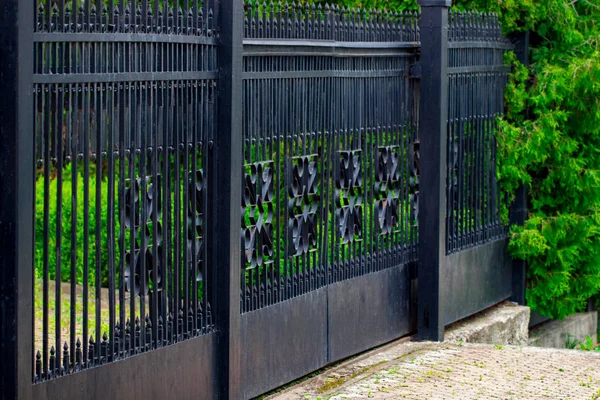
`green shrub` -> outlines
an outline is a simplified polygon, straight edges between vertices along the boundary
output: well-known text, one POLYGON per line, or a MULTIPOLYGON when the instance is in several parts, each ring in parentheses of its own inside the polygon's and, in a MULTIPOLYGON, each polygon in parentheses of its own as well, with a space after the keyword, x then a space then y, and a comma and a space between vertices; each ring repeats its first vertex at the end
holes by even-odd
POLYGON ((591 1, 570 2, 562 0, 551 0, 534 6, 532 66, 529 70, 518 67, 512 80, 508 97, 509 112, 499 135, 500 170, 499 174, 505 189, 511 191, 523 183, 529 188, 529 218, 524 227, 513 227, 509 249, 514 256, 526 260, 528 265, 527 302, 534 309, 550 317, 561 318, 584 309, 588 300, 600 292, 600 84, 600 29, 596 23, 600 18, 600 8, 591 1), (532 119, 523 119, 524 109, 529 109, 532 119), (532 84, 526 86, 527 78, 532 84))
MULTIPOLYGON (((481 7, 501 13, 505 32, 531 30, 531 65, 528 69, 509 57, 514 68, 506 94, 507 113, 498 131, 499 159, 498 173, 502 188, 510 197, 522 183, 529 189, 529 218, 523 227, 512 227, 509 251, 516 257, 527 261, 527 304, 548 317, 561 318, 584 309, 588 300, 600 293, 600 50, 600 8, 597 1, 548 0, 543 2, 528 0, 497 1, 461 0, 459 5, 481 7)), ((506 206, 503 215, 507 218, 506 206)))

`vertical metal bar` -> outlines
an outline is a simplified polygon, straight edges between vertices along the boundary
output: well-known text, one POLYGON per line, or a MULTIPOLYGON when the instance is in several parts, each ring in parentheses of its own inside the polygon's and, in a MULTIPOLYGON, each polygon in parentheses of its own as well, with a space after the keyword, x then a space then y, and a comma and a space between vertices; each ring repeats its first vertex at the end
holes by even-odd
POLYGON ((90 156, 89 151, 89 140, 90 134, 89 129, 91 117, 89 111, 91 107, 90 100, 91 95, 89 89, 91 85, 87 86, 84 83, 82 89, 83 121, 84 126, 83 133, 83 148, 82 148, 84 164, 84 183, 84 196, 83 200, 84 214, 84 232, 83 236, 84 240, 83 261, 83 326, 83 349, 84 359, 87 360, 88 350, 88 333, 89 321, 88 317, 89 307, 89 297, 88 293, 89 289, 89 227, 90 223, 89 212, 90 197, 89 188, 89 175, 90 169, 89 160, 90 156))
MULTIPOLYGON (((200 150, 199 144, 202 140, 202 131, 199 123, 201 116, 198 111, 201 106, 201 100, 198 95, 198 83, 194 82, 191 88, 191 98, 192 108, 191 113, 193 130, 192 131, 192 173, 191 178, 193 185, 191 185, 192 189, 192 205, 191 209, 194 215, 193 222, 193 237, 194 241, 192 255, 192 298, 193 322, 194 337, 199 328, 198 321, 198 303, 199 299, 198 292, 199 288, 197 279, 199 271, 198 266, 201 261, 197 252, 198 240, 197 222, 196 218, 198 214, 197 204, 200 199, 197 198, 198 194, 196 189, 199 182, 197 172, 199 168, 198 161, 200 150)), ((199 69, 194 65, 191 67, 195 70, 199 69)))
MULTIPOLYGON (((160 125, 162 129, 162 150, 163 164, 162 181, 163 185, 162 212, 163 221, 162 226, 163 253, 161 262, 162 267, 163 289, 164 293, 163 298, 165 301, 161 316, 163 327, 162 343, 159 343, 159 347, 170 341, 168 329, 168 316, 173 308, 171 301, 174 296, 171 289, 173 270, 172 260, 170 256, 172 252, 171 227, 171 182, 170 178, 171 168, 171 154, 170 149, 171 143, 169 135, 169 109, 168 104, 169 98, 168 94, 167 83, 163 83, 159 86, 161 97, 161 114, 162 122, 160 125)), ((160 70, 164 71, 168 69, 168 55, 167 44, 160 44, 161 51, 160 64, 160 70)), ((167 14, 168 4, 164 3, 164 13, 167 14)))
MULTIPOLYGON (((42 118, 43 126, 43 172, 44 187, 43 222, 43 268, 42 285, 43 319, 43 360, 44 372, 48 373, 47 369, 48 365, 48 359, 49 313, 49 247, 48 243, 49 225, 49 218, 50 162, 50 145, 49 124, 50 113, 49 100, 48 98, 50 89, 48 84, 41 86, 42 94, 43 114, 42 118)), ((48 55, 45 60, 48 64, 48 55)))
MULTIPOLYGON (((119 164, 118 179, 118 187, 119 197, 118 202, 120 226, 119 233, 119 263, 118 267, 119 275, 119 302, 120 306, 119 315, 121 337, 119 339, 124 350, 126 350, 125 343, 126 318, 125 279, 125 262, 126 254, 125 223, 124 219, 126 207, 125 200, 126 186, 125 188, 127 171, 126 164, 127 158, 126 151, 127 145, 125 137, 126 121, 126 111, 125 107, 126 95, 125 85, 122 82, 115 85, 115 94, 117 101, 115 107, 119 107, 116 111, 118 117, 118 160, 119 164)), ((118 69, 124 69, 125 63, 125 45, 121 44, 119 47, 119 52, 118 69)), ((123 6, 119 8, 123 11, 123 6)))
POLYGON ((148 0, 142 0, 141 9, 140 27, 140 31, 144 32, 148 32, 148 25, 147 27, 148 20, 147 16, 148 16, 149 5, 148 4, 148 0))
MULTIPOLYGON (((165 195, 165 199, 170 199, 166 202, 166 215, 168 228, 168 232, 166 245, 168 250, 168 262, 171 266, 168 270, 168 289, 171 294, 169 301, 169 312, 165 321, 167 325, 166 334, 167 340, 172 343, 174 340, 175 330, 172 324, 173 316, 177 316, 177 304, 178 296, 176 290, 176 282, 178 275, 178 269, 175 261, 178 253, 176 247, 178 243, 174 226, 178 220, 177 213, 178 207, 176 202, 179 193, 177 185, 178 169, 175 163, 175 151, 177 144, 175 136, 174 121, 174 115, 172 111, 172 102, 173 94, 172 83, 169 83, 164 89, 164 116, 166 127, 165 131, 166 144, 165 153, 167 158, 168 168, 167 166, 168 173, 166 187, 168 188, 165 195)), ((172 62, 172 46, 165 45, 165 63, 164 68, 168 70, 171 66, 172 62)), ((170 13, 168 11, 169 7, 165 2, 164 7, 165 16, 170 13)))
MULTIPOLYGON (((194 247, 194 240, 190 236, 190 216, 190 174, 190 147, 189 132, 190 128, 189 123, 189 106, 187 82, 183 81, 181 87, 181 94, 182 102, 180 108, 182 109, 181 132, 181 142, 183 145, 183 183, 182 187, 183 191, 183 205, 182 209, 183 215, 183 240, 184 244, 183 263, 183 303, 184 335, 189 334, 188 318, 190 307, 190 268, 192 260, 190 259, 191 253, 188 249, 188 246, 194 247)), ((185 51, 182 51, 182 65, 185 61, 185 51)))
POLYGON ((419 284, 418 307, 418 330, 420 339, 442 341, 444 334, 444 321, 440 282, 446 254, 445 238, 446 154, 447 143, 448 81, 447 67, 448 57, 448 9, 451 5, 451 0, 420 0, 422 14, 420 23, 422 51, 421 56, 422 73, 421 86, 421 110, 428 110, 420 114, 420 145, 422 149, 420 166, 419 259, 418 274, 419 284))
POLYGON ((0 65, 0 112, 0 183, 3 194, 0 198, 0 248, 4 249, 0 262, 0 360, 0 399, 30 398, 34 356, 32 351, 33 329, 32 295, 33 290, 34 196, 34 142, 33 129, 34 115, 32 82, 33 62, 34 1, 6 0, 1 4, 0 21, 3 31, 0 37, 0 56, 2 60, 13 60, 0 65))
MULTIPOLYGON (((56 159, 56 185, 57 189, 56 208, 56 223, 55 266, 55 326, 56 348, 59 353, 62 347, 61 336, 61 304, 62 280, 61 276, 62 268, 62 256, 61 252, 62 242, 62 204, 63 198, 62 194, 63 188, 63 146, 62 123, 63 122, 62 113, 64 103, 62 86, 57 85, 56 92, 52 94, 55 109, 53 125, 55 142, 54 156, 56 159)), ((61 365, 60 361, 57 365, 61 365)))
MULTIPOLYGON (((94 157, 96 175, 95 202, 95 228, 95 271, 95 316, 96 322, 95 326, 96 336, 96 354, 100 357, 100 347, 102 334, 101 329, 101 282, 102 278, 101 273, 102 268, 101 257, 102 250, 101 233, 101 220, 102 206, 101 208, 102 196, 101 190, 102 186, 102 148, 101 143, 104 130, 104 120, 102 110, 102 96, 99 96, 100 88, 101 83, 92 85, 95 112, 94 120, 96 131, 96 138, 95 149, 92 150, 94 157)), ((98 60, 94 60, 95 65, 98 60)))
MULTIPOLYGON (((127 136, 128 155, 127 153, 130 197, 128 206, 130 207, 129 252, 130 257, 129 262, 129 290, 130 304, 129 312, 130 316, 129 320, 130 330, 130 354, 135 354, 136 348, 135 334, 134 332, 136 316, 136 299, 135 270, 137 261, 136 244, 137 221, 139 220, 137 216, 138 211, 138 205, 135 198, 138 191, 136 169, 136 139, 134 134, 135 128, 135 97, 134 84, 125 84, 126 92, 125 102, 127 109, 127 123, 123 134, 127 136)), ((128 44, 126 68, 133 69, 133 44, 128 44)))
MULTIPOLYGON (((70 278, 70 294, 71 298, 70 311, 70 315, 71 319, 70 324, 70 342, 71 352, 70 357, 74 363, 75 358, 76 324, 76 285, 77 283, 76 270, 77 250, 76 252, 77 232, 77 166, 78 162, 77 157, 77 139, 73 131, 73 127, 76 121, 77 113, 74 109, 76 104, 77 97, 74 93, 74 87, 71 83, 68 87, 68 99, 69 109, 67 115, 67 137, 71 140, 69 150, 71 161, 71 231, 70 278)), ((74 60, 70 59, 70 67, 74 66, 74 60)), ((74 58, 75 51, 71 51, 71 57, 74 58)))
MULTIPOLYGON (((131 105, 134 111, 135 127, 133 131, 137 141, 136 150, 138 154, 138 168, 136 171, 140 179, 139 190, 139 204, 140 219, 139 230, 140 234, 139 239, 139 258, 140 272, 139 276, 140 282, 140 291, 139 295, 140 307, 139 313, 140 325, 140 353, 146 350, 146 337, 145 333, 146 319, 146 298, 149 293, 148 289, 149 283, 147 278, 146 269, 147 262, 146 251, 148 243, 146 234, 148 219, 148 198, 147 198, 149 182, 147 169, 148 165, 148 145, 147 141, 150 134, 147 130, 147 103, 148 93, 145 89, 143 84, 135 82, 134 84, 135 102, 131 105)), ((146 54, 144 50, 144 44, 134 44, 136 55, 136 71, 141 71, 144 67, 144 57, 146 54)), ((141 29, 141 20, 138 29, 141 29)))
MULTIPOLYGON (((148 118, 149 130, 151 133, 149 146, 152 152, 151 154, 152 204, 151 212, 152 234, 152 272, 150 277, 152 284, 150 302, 150 316, 152 336, 151 343, 147 343, 150 349, 159 347, 158 340, 158 335, 159 295, 162 299, 162 281, 159 285, 159 280, 158 271, 160 263, 158 250, 159 244, 159 239, 158 230, 161 201, 167 201, 161 198, 160 189, 160 181, 159 177, 160 171, 159 137, 160 131, 159 119, 158 100, 158 87, 160 83, 150 83, 147 89, 150 98, 148 106, 150 113, 148 118)), ((149 50, 148 63, 148 69, 154 71, 154 60, 159 57, 155 53, 156 45, 152 44, 147 46, 149 50)), ((163 264, 163 271, 167 264, 163 264)), ((150 24, 154 24, 153 20, 150 24)))
MULTIPOLYGON (((109 116, 107 119, 110 127, 108 131, 109 135, 106 148, 106 152, 108 163, 108 169, 107 173, 108 179, 108 195, 107 224, 108 272, 108 291, 109 313, 109 337, 110 349, 109 353, 112 361, 115 353, 115 327, 116 315, 115 282, 116 278, 115 271, 115 260, 116 254, 115 247, 116 243, 115 236, 115 215, 118 215, 115 206, 115 123, 115 95, 117 84, 107 84, 108 92, 107 96, 110 96, 110 100, 107 99, 106 108, 109 116)), ((119 302, 120 307, 123 307, 122 302, 119 302)), ((114 46, 113 48, 113 58, 114 56, 114 46)))

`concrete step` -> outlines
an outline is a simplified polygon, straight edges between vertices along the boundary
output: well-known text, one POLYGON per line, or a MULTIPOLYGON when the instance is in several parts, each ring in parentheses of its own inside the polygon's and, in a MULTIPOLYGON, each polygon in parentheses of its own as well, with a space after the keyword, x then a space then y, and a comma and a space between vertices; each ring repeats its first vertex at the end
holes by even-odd
POLYGON ((594 344, 597 344, 598 314, 597 310, 591 312, 579 313, 565 318, 564 320, 551 320, 543 323, 535 327, 530 331, 529 338, 529 346, 551 348, 566 348, 567 340, 584 343, 588 334, 593 340, 594 344))
POLYGON ((522 306, 507 301, 473 316, 457 322, 451 325, 446 328, 445 341, 452 342, 475 343, 503 345, 509 345, 526 346, 528 343, 528 328, 530 315, 530 311, 529 307, 522 306))

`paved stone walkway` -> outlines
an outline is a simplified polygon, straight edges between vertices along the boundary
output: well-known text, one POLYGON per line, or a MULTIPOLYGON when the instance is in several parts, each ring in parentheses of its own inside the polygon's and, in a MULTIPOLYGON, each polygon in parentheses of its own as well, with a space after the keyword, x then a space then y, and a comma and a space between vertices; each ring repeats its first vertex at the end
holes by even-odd
POLYGON ((543 349, 539 348, 450 343, 427 343, 406 342, 392 344, 340 365, 284 392, 271 396, 272 399, 433 399, 572 399, 600 399, 600 353, 569 350, 543 349))

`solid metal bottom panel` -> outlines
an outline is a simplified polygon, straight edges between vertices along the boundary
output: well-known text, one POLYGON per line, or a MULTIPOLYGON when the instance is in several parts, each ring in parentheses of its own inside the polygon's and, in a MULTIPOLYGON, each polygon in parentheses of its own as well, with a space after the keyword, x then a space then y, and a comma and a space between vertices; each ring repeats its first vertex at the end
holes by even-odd
POLYGON ((41 383, 33 386, 33 399, 75 399, 79 398, 104 400, 125 398, 133 400, 164 399, 214 399, 217 387, 215 365, 216 343, 216 334, 209 334, 112 363, 79 372, 60 378, 41 383))
POLYGON ((442 306, 445 323, 449 324, 474 314, 511 297, 512 293, 512 258, 506 253, 507 240, 503 239, 447 256, 440 282, 443 302, 442 306))
POLYGON ((334 284, 329 287, 329 343, 330 347, 329 362, 333 362, 393 340, 410 333, 411 317, 410 312, 411 284, 408 265, 401 265, 396 267, 334 284))
POLYGON ((548 317, 543 315, 536 311, 532 310, 530 316, 529 328, 531 328, 551 320, 552 319, 548 317))
POLYGON ((314 371, 327 364, 327 288, 322 288, 299 297, 255 311, 241 315, 242 347, 242 372, 243 380, 242 389, 246 399, 262 394, 314 371))

